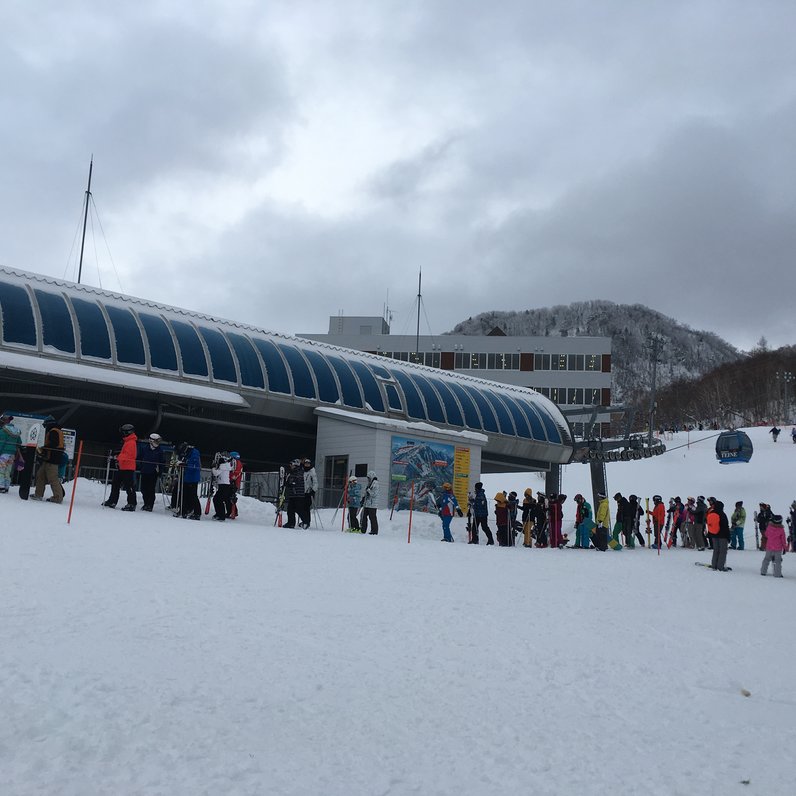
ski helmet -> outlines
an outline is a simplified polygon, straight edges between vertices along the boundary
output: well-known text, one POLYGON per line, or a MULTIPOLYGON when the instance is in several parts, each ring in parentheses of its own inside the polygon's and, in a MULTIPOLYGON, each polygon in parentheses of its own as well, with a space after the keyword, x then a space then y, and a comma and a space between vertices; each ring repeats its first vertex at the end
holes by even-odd
POLYGON ((452 484, 448 482, 446 482, 442 484, 442 489, 446 491, 451 491, 452 489, 452 484))
POLYGON ((349 483, 352 484, 357 483, 357 478, 355 475, 351 475, 348 480, 349 483))
POLYGON ((240 456, 239 452, 235 451, 231 451, 229 455, 232 459, 239 460, 240 456))
POLYGON ((135 430, 132 424, 127 423, 122 425, 119 429, 119 433, 125 436, 135 432, 135 430))

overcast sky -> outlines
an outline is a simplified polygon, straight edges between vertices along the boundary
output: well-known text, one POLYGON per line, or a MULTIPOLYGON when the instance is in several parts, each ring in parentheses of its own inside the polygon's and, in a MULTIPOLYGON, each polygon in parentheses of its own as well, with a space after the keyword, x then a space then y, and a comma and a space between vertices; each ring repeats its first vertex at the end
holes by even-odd
POLYGON ((741 348, 750 348, 763 333, 773 346, 796 343, 796 4, 787 0, 579 0, 361 0, 188 0, 117 2, 5 0, 0 18, 0 264, 76 281, 76 239, 90 155, 95 157, 93 192, 102 227, 89 228, 83 282, 284 332, 326 332, 329 315, 380 315, 387 301, 395 313, 393 332, 413 331, 418 269, 423 270, 424 332, 441 333, 472 314, 495 309, 524 309, 592 298, 644 303, 696 328, 714 331, 741 348))

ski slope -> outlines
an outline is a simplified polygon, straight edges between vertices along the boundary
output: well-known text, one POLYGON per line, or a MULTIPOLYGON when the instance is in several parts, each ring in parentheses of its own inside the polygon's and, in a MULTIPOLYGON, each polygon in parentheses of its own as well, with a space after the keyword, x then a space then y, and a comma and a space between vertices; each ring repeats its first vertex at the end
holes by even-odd
MULTIPOLYGON (((153 514, 102 510, 103 485, 79 480, 71 525, 65 523, 67 507, 0 496, 0 794, 291 794, 790 794, 793 790, 790 752, 796 704, 792 672, 796 643, 790 620, 796 592, 796 555, 784 558, 784 580, 759 577, 760 552, 729 552, 730 574, 693 566, 710 554, 679 549, 609 552, 467 546, 463 520, 453 520, 454 545, 442 544, 437 517, 414 514, 411 544, 407 544, 408 514, 381 515, 378 537, 341 533, 332 511, 320 512, 326 530, 274 529, 272 507, 242 498, 240 520, 223 523, 174 519, 158 504, 153 514)), ((720 466, 708 439, 648 461, 608 464, 609 492, 714 495, 730 506, 740 497, 749 507, 763 499, 781 514, 796 496, 793 474, 796 451, 786 430, 775 445, 764 428, 751 430, 756 452, 749 465, 720 466)), ((564 472, 564 492, 588 494, 588 467, 578 464, 564 472)), ((537 477, 486 476, 488 490, 542 486, 537 477)), ((571 498, 565 505, 565 526, 575 518, 571 498)))

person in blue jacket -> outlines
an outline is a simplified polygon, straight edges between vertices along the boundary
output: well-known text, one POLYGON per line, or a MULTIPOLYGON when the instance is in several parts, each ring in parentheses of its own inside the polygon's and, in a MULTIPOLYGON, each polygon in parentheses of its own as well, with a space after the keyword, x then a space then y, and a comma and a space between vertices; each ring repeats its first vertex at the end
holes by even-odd
POLYGON ((486 545, 494 545, 494 539, 488 524, 489 514, 489 504, 481 481, 474 484, 474 496, 471 502, 471 508, 474 520, 472 527, 472 538, 469 544, 479 544, 479 527, 483 530, 487 538, 486 545))
POLYGON ((180 447, 180 465, 183 469, 182 482, 182 502, 180 508, 180 517, 195 520, 201 520, 201 506, 198 494, 198 485, 201 479, 201 462, 199 450, 188 443, 182 443, 180 447))
POLYGON ((455 512, 461 518, 463 513, 455 496, 452 491, 452 485, 447 482, 442 485, 442 494, 437 501, 437 505, 438 513, 441 519, 443 532, 443 539, 440 541, 449 542, 454 542, 450 529, 450 525, 455 512))

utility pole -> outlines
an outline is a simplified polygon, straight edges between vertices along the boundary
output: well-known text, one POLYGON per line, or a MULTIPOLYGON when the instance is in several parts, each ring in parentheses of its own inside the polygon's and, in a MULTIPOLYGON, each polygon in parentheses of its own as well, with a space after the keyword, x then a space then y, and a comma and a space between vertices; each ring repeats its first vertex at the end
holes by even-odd
POLYGON ((88 183, 85 195, 85 203, 83 224, 78 273, 77 283, 80 284, 82 275, 82 270, 84 250, 87 222, 87 218, 89 210, 89 204, 91 200, 91 183, 93 167, 93 153, 90 162, 90 166, 88 176, 88 183))
POLYGON ((422 269, 419 269, 417 303, 417 316, 416 339, 416 347, 415 356, 416 362, 419 362, 419 341, 420 321, 422 294, 421 295, 422 276, 422 269))

